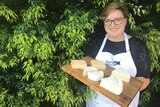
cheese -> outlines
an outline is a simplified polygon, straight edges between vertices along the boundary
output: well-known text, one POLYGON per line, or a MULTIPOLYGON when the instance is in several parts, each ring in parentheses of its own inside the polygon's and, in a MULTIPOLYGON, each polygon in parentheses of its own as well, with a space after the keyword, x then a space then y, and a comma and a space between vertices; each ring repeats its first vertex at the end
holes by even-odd
POLYGON ((100 81, 104 76, 104 75, 103 71, 94 71, 92 72, 88 72, 88 78, 91 80, 96 81, 100 81))
POLYGON ((115 94, 118 95, 120 95, 122 93, 123 89, 123 83, 121 79, 119 77, 115 76, 113 77, 108 77, 101 79, 100 86, 115 94))
POLYGON ((87 67, 87 64, 85 60, 71 60, 71 65, 73 69, 82 69, 82 70, 87 67))
POLYGON ((99 70, 105 70, 106 68, 105 62, 104 64, 102 61, 96 60, 91 60, 91 65, 95 67, 99 70))
POLYGON ((111 76, 118 76, 122 81, 129 82, 131 77, 129 72, 125 69, 121 67, 120 67, 116 68, 116 69, 112 71, 111 76))
POLYGON ((84 68, 83 72, 83 76, 88 76, 88 73, 94 71, 98 71, 98 69, 92 66, 87 66, 89 67, 84 68))

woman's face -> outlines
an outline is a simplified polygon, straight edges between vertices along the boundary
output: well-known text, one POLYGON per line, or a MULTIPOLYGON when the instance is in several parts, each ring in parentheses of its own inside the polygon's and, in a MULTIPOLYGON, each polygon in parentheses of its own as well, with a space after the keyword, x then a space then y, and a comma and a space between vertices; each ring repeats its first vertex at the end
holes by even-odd
POLYGON ((127 19, 125 18, 124 17, 121 11, 119 10, 112 10, 108 16, 108 18, 107 16, 104 22, 104 26, 105 30, 110 37, 114 38, 118 38, 119 36, 123 36, 124 34, 125 27, 127 23, 127 19))

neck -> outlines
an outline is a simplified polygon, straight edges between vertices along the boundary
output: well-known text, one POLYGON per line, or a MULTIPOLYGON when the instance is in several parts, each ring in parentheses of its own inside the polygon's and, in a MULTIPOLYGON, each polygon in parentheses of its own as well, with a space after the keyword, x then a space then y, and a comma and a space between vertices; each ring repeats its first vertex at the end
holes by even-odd
POLYGON ((113 36, 109 36, 108 34, 108 39, 111 41, 116 42, 120 42, 125 40, 124 35, 113 36))

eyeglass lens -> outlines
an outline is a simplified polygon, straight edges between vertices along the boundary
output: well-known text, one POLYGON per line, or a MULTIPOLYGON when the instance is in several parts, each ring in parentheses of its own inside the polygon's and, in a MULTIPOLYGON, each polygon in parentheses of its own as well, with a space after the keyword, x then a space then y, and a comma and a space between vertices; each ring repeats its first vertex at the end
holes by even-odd
POLYGON ((112 24, 112 22, 116 25, 118 25, 122 23, 122 19, 124 18, 117 18, 113 20, 107 19, 104 21, 104 24, 108 26, 112 24))

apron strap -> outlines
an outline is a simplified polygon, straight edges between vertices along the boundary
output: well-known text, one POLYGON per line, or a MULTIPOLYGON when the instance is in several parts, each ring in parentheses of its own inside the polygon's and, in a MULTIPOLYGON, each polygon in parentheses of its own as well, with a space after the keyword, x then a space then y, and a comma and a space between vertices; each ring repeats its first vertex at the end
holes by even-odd
POLYGON ((128 36, 125 32, 124 36, 125 38, 125 42, 126 52, 129 52, 130 50, 129 43, 128 36))

